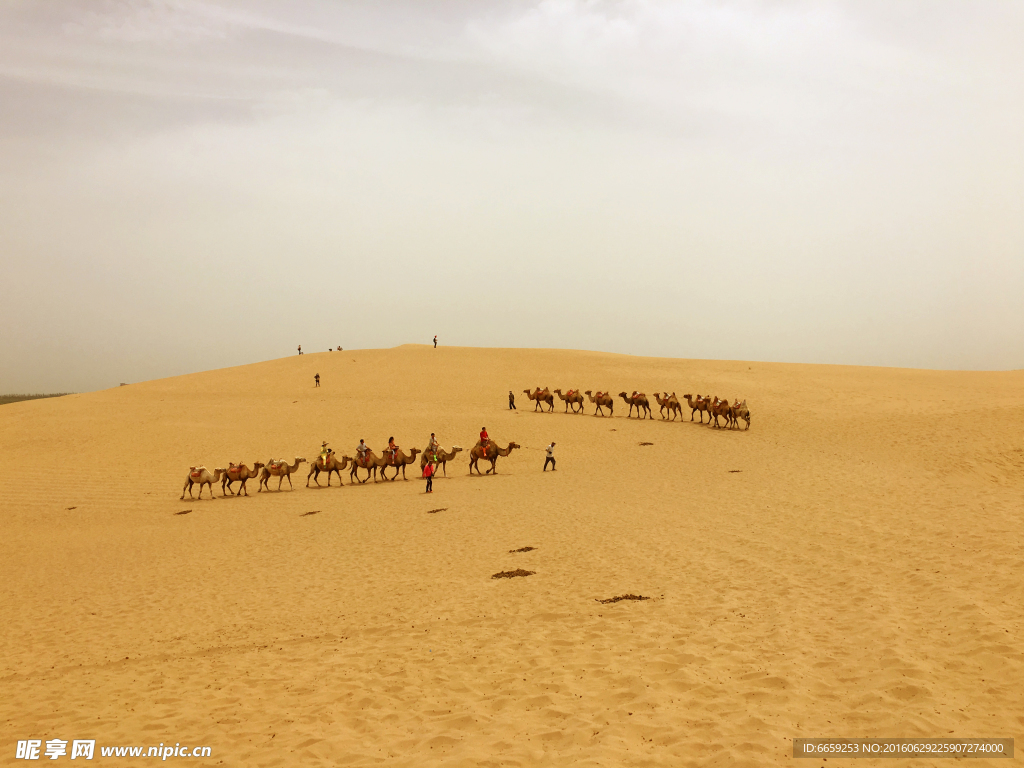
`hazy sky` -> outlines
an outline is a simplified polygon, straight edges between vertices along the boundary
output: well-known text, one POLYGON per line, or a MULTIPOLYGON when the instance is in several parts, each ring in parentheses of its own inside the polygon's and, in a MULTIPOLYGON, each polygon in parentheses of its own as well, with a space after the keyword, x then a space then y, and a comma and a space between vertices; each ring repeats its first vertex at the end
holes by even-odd
POLYGON ((0 392, 83 390, 293 354, 300 342, 306 351, 426 343, 436 332, 443 344, 591 349, 667 356, 953 368, 1022 368, 1024 358, 1024 2, 485 2, 174 2, 5 0, 0 6, 0 392))

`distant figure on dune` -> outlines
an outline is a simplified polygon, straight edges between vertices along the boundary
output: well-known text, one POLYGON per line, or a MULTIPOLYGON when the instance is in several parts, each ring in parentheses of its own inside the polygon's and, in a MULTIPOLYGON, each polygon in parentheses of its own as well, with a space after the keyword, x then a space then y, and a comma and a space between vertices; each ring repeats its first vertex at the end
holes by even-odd
POLYGON ((435 335, 433 339, 433 346, 436 350, 437 344, 437 335, 435 335))
POLYGON ((298 354, 301 355, 303 354, 302 351, 301 345, 302 344, 298 345, 298 354))
POLYGON ((320 385, 320 377, 318 373, 314 376, 315 382, 315 387, 319 387, 320 385))
POLYGON ((337 351, 343 351, 341 346, 339 344, 337 347, 337 351))
POLYGON ((514 396, 513 392, 510 389, 509 394, 509 410, 517 410, 516 408, 514 396))

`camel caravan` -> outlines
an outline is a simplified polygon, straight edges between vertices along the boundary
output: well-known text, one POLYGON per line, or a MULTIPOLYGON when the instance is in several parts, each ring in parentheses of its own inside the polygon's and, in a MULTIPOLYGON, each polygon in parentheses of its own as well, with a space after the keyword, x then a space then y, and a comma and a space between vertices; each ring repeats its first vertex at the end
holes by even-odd
MULTIPOLYGON (((414 447, 407 453, 399 447, 385 449, 380 457, 368 448, 357 450, 357 457, 339 456, 324 443, 318 458, 309 464, 306 487, 310 486, 311 479, 320 488, 319 476, 327 475, 327 487, 331 486, 332 477, 336 472, 339 487, 344 485, 342 471, 349 470, 349 485, 366 483, 372 475, 374 482, 396 480, 399 474, 407 481, 406 467, 417 462, 422 473, 430 463, 447 475, 446 465, 464 450, 459 446, 453 446, 449 452, 435 443, 426 452, 414 447), (359 470, 366 470, 366 478, 360 478, 359 470), (394 476, 388 477, 388 469, 394 469, 394 476)), ((211 471, 205 466, 191 466, 181 495, 183 501, 186 491, 192 499, 201 499, 203 491, 207 486, 213 499, 213 484, 220 483, 223 496, 248 496, 247 480, 258 477, 258 492, 270 491, 269 481, 274 477, 278 478, 277 491, 282 490, 282 484, 287 479, 290 489, 294 490, 290 475, 298 471, 300 465, 307 462, 305 458, 295 457, 293 464, 283 459, 254 462, 251 467, 243 463, 230 463, 227 468, 218 467, 211 471), (193 495, 193 489, 197 484, 199 488, 198 498, 193 495), (231 488, 234 483, 240 483, 237 489, 231 488)), ((469 474, 496 474, 496 465, 498 458, 507 456, 521 445, 511 442, 503 448, 488 438, 480 440, 470 451, 469 474), (481 461, 490 463, 490 467, 483 473, 478 466, 481 461)))
MULTIPOLYGON (((535 410, 550 412, 554 411, 554 394, 565 403, 564 413, 584 414, 584 394, 595 407, 595 416, 613 417, 615 400, 609 392, 587 390, 581 394, 579 389, 570 389, 563 394, 561 389, 550 390, 537 388, 523 391, 535 404, 535 410)), ((737 398, 731 405, 727 398, 685 394, 683 398, 691 409, 691 421, 699 413, 702 425, 704 412, 708 414, 708 425, 717 428, 739 429, 739 420, 745 421, 745 429, 749 429, 751 419, 746 400, 740 402, 737 398)), ((684 408, 675 392, 654 392, 653 396, 663 420, 684 420, 684 408)), ((652 407, 647 395, 642 392, 634 391, 630 394, 624 391, 617 394, 629 407, 627 418, 632 418, 634 409, 639 419, 653 419, 652 407)))

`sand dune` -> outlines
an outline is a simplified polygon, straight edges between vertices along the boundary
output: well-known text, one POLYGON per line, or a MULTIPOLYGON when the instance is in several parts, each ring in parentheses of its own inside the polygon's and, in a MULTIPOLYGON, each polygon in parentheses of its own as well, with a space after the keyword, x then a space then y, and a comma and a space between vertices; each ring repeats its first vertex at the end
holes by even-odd
POLYGON ((18 738, 96 738, 99 744, 187 743, 212 746, 210 765, 729 765, 789 764, 793 736, 1024 736, 1024 549, 1024 372, 978 373, 655 359, 564 351, 406 348, 322 353, 0 408, 0 453, 10 467, 3 503, 2 679, 7 761, 18 738), (224 499, 179 502, 188 465, 315 456, 322 439, 349 456, 362 436, 378 452, 391 434, 404 448, 423 447, 430 432, 468 449, 483 425, 498 442, 524 446, 498 463, 498 476, 470 479, 464 452, 425 497, 422 480, 306 490, 307 464, 295 476, 296 490, 224 499), (689 391, 747 398, 754 416, 750 432, 720 431, 689 423, 627 420, 621 399, 612 420, 566 414, 536 414, 521 390, 534 386, 689 391), (542 474, 544 444, 557 441, 558 472, 542 474), (492 579, 492 574, 520 567, 536 573, 526 578, 492 579), (626 592, 652 597, 648 601, 597 602, 626 592), (506 410, 508 389, 516 391, 519 411, 506 410))

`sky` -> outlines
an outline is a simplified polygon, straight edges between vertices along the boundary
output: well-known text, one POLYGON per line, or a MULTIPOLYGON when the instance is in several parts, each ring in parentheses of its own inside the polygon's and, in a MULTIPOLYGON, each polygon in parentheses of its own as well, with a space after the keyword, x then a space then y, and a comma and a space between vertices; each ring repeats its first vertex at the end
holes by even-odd
POLYGON ((704 2, 595 1, 237 2, 99 0, 3 0, 0 20, 0 392, 79 391, 292 355, 300 343, 306 352, 430 342, 463 346, 572 348, 654 356, 957 369, 1021 369, 1024 360, 1024 2, 704 2))

